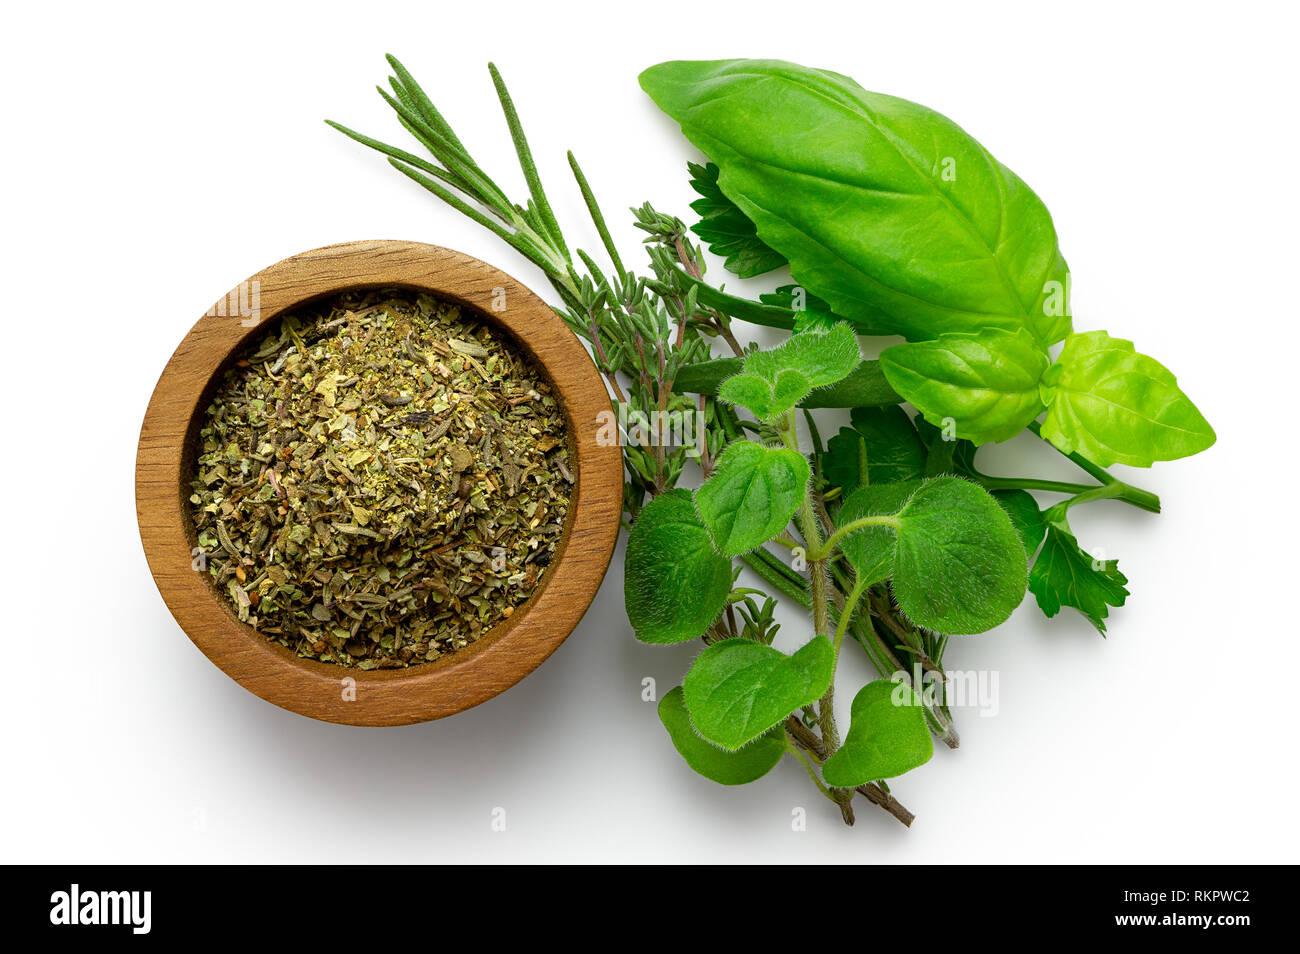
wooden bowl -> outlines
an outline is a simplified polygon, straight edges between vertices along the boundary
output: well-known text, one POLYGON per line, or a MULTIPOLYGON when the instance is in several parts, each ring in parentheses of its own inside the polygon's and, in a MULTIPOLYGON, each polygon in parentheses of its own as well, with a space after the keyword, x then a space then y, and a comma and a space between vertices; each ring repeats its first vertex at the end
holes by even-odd
POLYGON ((395 241, 366 241, 327 246, 286 259, 254 275, 206 313, 187 334, 165 368, 151 398, 141 430, 136 467, 136 502, 142 542, 155 583, 180 626, 210 660, 245 688, 272 703, 315 719, 355 725, 399 725, 440 718, 476 705, 512 686, 546 659, 571 632, 589 606, 607 569, 620 525, 622 476, 621 449, 596 443, 598 413, 611 409, 604 383, 584 348, 546 303, 502 271, 458 252, 430 245, 395 241), (364 671, 302 658, 239 621, 206 572, 192 568, 197 540, 188 505, 199 421, 234 354, 280 316, 312 300, 353 289, 391 286, 425 290, 474 310, 483 319, 505 330, 551 381, 566 417, 576 483, 564 533, 540 586, 512 616, 467 647, 435 661, 404 669, 364 671), (260 321, 244 316, 257 304, 260 321))

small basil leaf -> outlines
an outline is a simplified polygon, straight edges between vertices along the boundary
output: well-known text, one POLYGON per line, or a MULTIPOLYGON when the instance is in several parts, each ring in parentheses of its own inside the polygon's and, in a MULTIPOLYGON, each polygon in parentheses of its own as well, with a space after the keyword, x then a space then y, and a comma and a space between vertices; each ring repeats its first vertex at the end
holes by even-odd
POLYGON ((695 493, 696 507, 718 551, 727 556, 741 555, 765 543, 785 529, 799 506, 811 475, 807 459, 792 449, 767 447, 750 440, 731 443, 719 458, 715 471, 695 493))
POLYGON ((1023 547, 1007 514, 981 486, 959 478, 941 477, 925 481, 898 514, 897 546, 893 566, 893 590, 900 609, 917 624, 940 633, 953 635, 982 633, 1006 620, 1023 599, 1027 582, 1027 561, 1023 547))
POLYGON ((1174 375, 1156 360, 1135 351, 1132 343, 1098 331, 1070 336, 1056 364, 1043 376, 1042 400, 1049 405, 1041 434, 1065 453, 1078 453, 1102 467, 1117 463, 1146 467, 1157 461, 1182 458, 1205 450, 1216 441, 1216 433, 1189 398, 1178 387, 1174 375))
POLYGON ((933 755, 933 744, 920 698, 909 687, 886 680, 876 680, 865 685, 856 695, 851 705, 851 726, 840 749, 829 757, 823 766, 823 779, 829 785, 842 788, 854 788, 872 781, 897 777, 927 762, 933 755))
POLYGON ((1045 617, 1054 617, 1064 605, 1075 607, 1088 618, 1101 634, 1105 636, 1105 621, 1111 606, 1118 607, 1124 604, 1128 595, 1126 576, 1118 570, 1117 560, 1099 561, 1083 551, 1063 520, 1047 527, 1045 540, 1029 575, 1028 585, 1045 617))
POLYGON ((942 427, 948 419, 955 423, 956 436, 980 444, 992 441, 1004 441, 1018 434, 1043 411, 1038 384, 1049 363, 1047 354, 1028 331, 989 329, 973 334, 945 334, 932 341, 907 343, 887 348, 881 355, 881 364, 892 387, 917 408, 930 423, 942 427))
POLYGON ((704 738, 730 751, 735 751, 784 721, 790 714, 822 697, 828 687, 834 670, 834 651, 829 640, 819 635, 790 656, 771 647, 744 639, 732 638, 712 644, 698 656, 684 681, 684 700, 692 723, 704 738))
POLYGON ((921 479, 924 473, 927 452, 909 416, 900 406, 893 405, 884 407, 863 407, 853 409, 850 418, 853 428, 866 438, 870 483, 888 483, 921 479))
POLYGON ((658 714, 679 754, 695 772, 719 784, 728 785, 748 784, 768 773, 780 760, 787 750, 783 727, 775 727, 738 751, 728 752, 701 737, 692 725, 684 703, 683 689, 677 686, 660 700, 658 714))
POLYGON ((725 606, 732 582, 731 560, 716 553, 705 528, 697 515, 689 491, 678 489, 658 495, 641 512, 629 535, 625 559, 624 590, 626 612, 639 640, 651 643, 673 643, 699 638, 725 606))

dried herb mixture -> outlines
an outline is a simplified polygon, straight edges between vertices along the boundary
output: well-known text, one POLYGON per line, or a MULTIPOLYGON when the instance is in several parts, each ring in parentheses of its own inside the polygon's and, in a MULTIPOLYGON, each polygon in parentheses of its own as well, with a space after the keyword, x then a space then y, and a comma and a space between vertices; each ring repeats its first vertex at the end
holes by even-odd
POLYGON ((298 655, 362 669, 402 667, 436 659, 470 644, 512 613, 536 590, 563 534, 573 482, 563 417, 549 384, 522 353, 460 307, 422 293, 389 289, 351 293, 307 307, 279 322, 228 370, 203 419, 190 501, 197 537, 213 581, 228 597, 239 618, 298 655))

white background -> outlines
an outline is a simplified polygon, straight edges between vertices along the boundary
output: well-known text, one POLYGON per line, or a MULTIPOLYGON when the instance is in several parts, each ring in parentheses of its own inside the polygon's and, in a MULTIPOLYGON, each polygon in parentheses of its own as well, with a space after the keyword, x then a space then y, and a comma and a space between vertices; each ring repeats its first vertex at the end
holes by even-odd
MULTIPOLYGON (((1295 22, 1283 4, 1077 4, 671 3, 371 3, 25 4, 8 10, 3 37, 4 450, 3 454, 4 710, 0 859, 7 861, 497 861, 501 860, 1043 862, 1295 861, 1295 449, 1297 197, 1295 22), (1107 502, 1072 513, 1083 546, 1120 559, 1133 593, 1103 641, 1077 613, 1046 621, 1030 600, 998 631, 954 645, 948 664, 1000 672, 999 715, 957 714, 964 743, 894 785, 918 819, 910 832, 864 802, 850 831, 792 762, 745 789, 722 789, 688 771, 639 691, 644 676, 675 686, 695 650, 637 645, 622 614, 621 550, 581 627, 541 669, 504 695, 452 720, 403 728, 361 729, 316 723, 260 701, 213 668, 174 623, 152 583, 137 536, 132 477, 139 424, 159 371, 192 323, 223 292, 266 265, 304 249, 363 237, 423 240, 466 250, 547 291, 525 261, 320 122, 325 116, 398 142, 405 136, 372 88, 387 78, 384 51, 401 56, 507 191, 523 192, 484 64, 495 60, 510 84, 561 219, 575 244, 597 247, 563 162, 567 147, 578 153, 629 260, 639 239, 618 210, 645 200, 688 217, 690 146, 637 88, 637 71, 662 59, 773 56, 840 70, 870 88, 920 101, 956 119, 1031 184, 1051 208, 1073 273, 1075 326, 1126 336, 1170 366, 1220 434, 1204 455, 1132 475, 1165 501, 1159 518, 1107 502), (807 831, 790 830, 794 807, 807 808, 807 831), (507 809, 507 831, 490 830, 493 808, 507 809)), ((1071 467, 1027 438, 988 452, 989 469, 1022 466, 1067 479, 1071 467)), ((840 691, 847 697, 868 672, 849 646, 840 691)))

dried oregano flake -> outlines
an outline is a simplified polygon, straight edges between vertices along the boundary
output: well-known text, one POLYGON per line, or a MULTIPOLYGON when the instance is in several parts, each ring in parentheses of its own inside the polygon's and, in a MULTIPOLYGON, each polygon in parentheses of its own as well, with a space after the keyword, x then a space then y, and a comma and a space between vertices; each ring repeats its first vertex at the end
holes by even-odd
POLYGON ((422 293, 389 289, 344 294, 289 314, 249 347, 226 373, 203 418, 190 502, 198 543, 207 555, 207 570, 240 619, 301 656, 364 669, 402 667, 436 659, 470 644, 511 614, 536 590, 555 554, 566 521, 574 480, 562 414, 547 379, 513 345, 460 307, 422 293))

